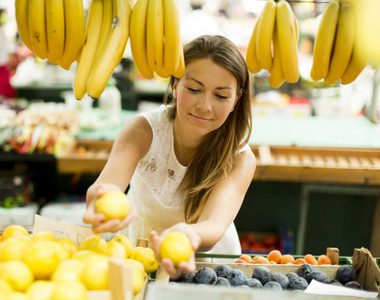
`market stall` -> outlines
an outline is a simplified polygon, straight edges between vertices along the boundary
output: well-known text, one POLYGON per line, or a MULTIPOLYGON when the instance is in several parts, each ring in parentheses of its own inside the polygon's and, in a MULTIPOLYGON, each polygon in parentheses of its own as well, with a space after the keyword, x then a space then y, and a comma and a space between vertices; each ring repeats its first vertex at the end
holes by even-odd
MULTIPOLYGON (((0 27, 12 48, 0 46, 0 67, 10 71, 10 82, 17 95, 16 99, 0 94, 0 298, 39 299, 44 292, 49 300, 72 299, 192 299, 196 298, 245 299, 321 299, 338 299, 347 295, 362 298, 378 298, 380 274, 380 135, 378 95, 380 52, 377 12, 380 7, 376 0, 352 1, 233 0, 187 1, 165 0, 16 0, 0 4, 0 27), (177 123, 163 133, 170 138, 160 146, 147 144, 137 135, 134 144, 146 149, 162 149, 147 160, 134 161, 137 151, 127 143, 121 147, 117 137, 126 123, 144 112, 153 132, 155 119, 150 114, 161 110, 165 96, 176 98, 182 78, 193 83, 181 86, 188 99, 203 99, 210 86, 222 78, 224 85, 212 89, 212 106, 220 108, 239 94, 227 116, 235 115, 242 101, 249 101, 250 111, 235 117, 238 121, 252 115, 252 130, 247 147, 250 155, 242 165, 253 165, 239 178, 218 187, 220 204, 211 209, 235 221, 238 254, 223 253, 225 246, 217 248, 222 253, 196 252, 195 272, 181 273, 179 279, 170 278, 170 268, 161 261, 165 256, 177 267, 180 262, 188 263, 194 249, 183 232, 164 242, 153 236, 129 236, 110 224, 127 220, 134 214, 136 191, 126 184, 125 191, 111 197, 106 193, 94 197, 94 211, 104 214, 105 220, 98 222, 88 216, 93 184, 108 163, 107 180, 124 189, 122 178, 131 178, 119 172, 117 163, 109 161, 114 145, 124 155, 120 165, 132 161, 147 179, 146 187, 133 176, 134 185, 145 191, 153 208, 149 192, 172 196, 169 202, 146 211, 139 207, 148 224, 166 223, 166 228, 158 228, 159 234, 168 227, 173 226, 170 213, 164 210, 178 200, 171 184, 165 193, 167 182, 159 184, 149 176, 161 167, 156 161, 173 146, 174 165, 162 173, 174 182, 184 166, 190 166, 195 152, 194 140, 207 151, 192 130, 180 131, 177 123), (190 60, 191 41, 204 34, 228 41, 231 51, 226 60, 241 56, 227 68, 207 58, 190 60), (223 92, 236 88, 227 79, 233 75, 236 82, 249 82, 250 86, 230 95, 223 92), (242 203, 234 215, 233 197, 242 203), (188 79, 184 63, 196 76, 188 79), (247 71, 245 80, 240 79, 239 67, 247 71), (160 257, 157 250, 153 243, 160 243, 160 257), (11 60, 1 66, 8 53, 11 60), (190 144, 194 151, 184 151, 190 144), (203 67, 195 67, 202 60, 203 67)), ((208 194, 203 182, 213 182, 198 165, 194 182, 208 194)), ((225 133, 215 145, 214 156, 227 161, 221 154, 228 145, 225 133)), ((186 219, 188 228, 197 228, 189 220, 197 219, 205 204, 197 201, 198 205, 186 219)), ((218 232, 225 221, 215 216, 220 225, 205 227, 195 232, 201 236, 214 227, 213 236, 225 235, 218 232)), ((206 128, 206 118, 198 115, 196 128, 206 128)), ((203 164, 204 170, 214 163, 210 156, 203 164)), ((203 142, 210 136, 201 130, 203 142)), ((216 51, 222 56, 223 42, 216 51)))

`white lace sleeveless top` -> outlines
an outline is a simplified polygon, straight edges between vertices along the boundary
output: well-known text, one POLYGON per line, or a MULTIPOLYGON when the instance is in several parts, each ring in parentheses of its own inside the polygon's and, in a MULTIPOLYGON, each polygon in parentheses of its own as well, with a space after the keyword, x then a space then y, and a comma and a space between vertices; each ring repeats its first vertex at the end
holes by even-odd
MULTIPOLYGON (((178 188, 185 174, 187 167, 180 164, 177 159, 174 150, 173 127, 173 123, 167 116, 167 108, 163 105, 159 108, 142 114, 148 120, 153 132, 153 136, 152 143, 148 152, 139 162, 130 183, 130 188, 128 192, 128 196, 132 207, 138 208, 138 214, 134 221, 125 229, 121 232, 129 237, 134 246, 137 238, 145 238, 149 239, 149 232, 154 229, 159 233, 179 222, 185 222, 184 206, 185 194, 180 192, 178 188)), ((210 252, 215 253, 241 254, 240 244, 234 223, 233 222, 226 232, 224 236, 214 247, 210 252)), ((243 151, 250 147, 246 146, 241 150, 243 151)))

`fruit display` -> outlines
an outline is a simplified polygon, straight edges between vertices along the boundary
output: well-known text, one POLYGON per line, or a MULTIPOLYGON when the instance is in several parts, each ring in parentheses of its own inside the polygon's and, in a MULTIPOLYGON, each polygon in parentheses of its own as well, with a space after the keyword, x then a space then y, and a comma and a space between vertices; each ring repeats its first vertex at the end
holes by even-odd
POLYGON ((232 264, 216 264, 204 266, 201 265, 199 269, 193 273, 189 274, 181 273, 178 279, 171 280, 178 283, 188 283, 221 286, 228 286, 254 289, 287 290, 297 290, 302 291, 306 289, 313 279, 322 283, 343 286, 363 290, 363 286, 359 282, 355 281, 356 273, 355 269, 351 266, 347 264, 340 266, 336 271, 336 276, 328 275, 314 266, 307 263, 298 267, 293 271, 273 269, 269 266, 259 265, 252 268, 242 270, 236 267, 232 264))
POLYGON ((89 299, 87 291, 97 291, 110 289, 109 276, 110 269, 109 262, 110 257, 119 258, 122 264, 133 268, 132 282, 133 294, 137 295, 144 286, 146 277, 157 269, 158 265, 152 249, 140 247, 133 248, 131 242, 126 236, 118 235, 107 241, 100 235, 95 234, 84 239, 79 245, 67 238, 56 238, 51 231, 41 231, 34 233, 29 233, 22 225, 8 225, 1 234, 0 251, 0 299, 9 299, 6 297, 14 297, 18 294, 23 294, 24 299, 79 299, 89 299))
POLYGON ((239 256, 239 258, 235 260, 235 263, 263 264, 300 265, 306 264, 315 265, 332 265, 331 259, 326 255, 322 254, 316 258, 313 254, 308 254, 303 257, 296 258, 290 254, 283 254, 278 250, 271 250, 266 256, 260 255, 256 255, 252 256, 248 254, 243 254, 239 256))
POLYGON ((153 76, 154 72, 162 78, 167 78, 172 74, 177 77, 182 77, 185 69, 182 45, 180 34, 180 25, 179 12, 176 0, 137 0, 133 9, 130 24, 130 40, 132 55, 135 63, 141 75, 150 80, 153 76))
POLYGON ((293 12, 288 2, 284 0, 280 0, 276 2, 272 0, 267 1, 263 10, 256 23, 247 47, 246 60, 247 66, 251 73, 256 73, 265 68, 270 73, 269 80, 270 85, 274 88, 280 87, 284 82, 293 83, 297 82, 299 78, 298 59, 297 53, 298 37, 298 24, 293 12))
POLYGON ((316 37, 313 54, 313 63, 310 75, 313 80, 317 81, 323 79, 326 85, 335 84, 339 79, 341 84, 348 84, 354 81, 363 70, 368 62, 368 56, 362 54, 358 49, 359 44, 355 42, 356 36, 360 34, 357 30, 354 7, 350 4, 342 1, 332 0, 326 7, 321 20, 316 37))
POLYGON ((52 103, 48 104, 40 103, 36 103, 23 110, 16 115, 12 126, 3 138, 7 143, 3 145, 3 150, 12 151, 22 154, 43 153, 58 155, 69 145, 75 140, 75 135, 81 127, 78 112, 65 109, 58 104, 52 103))

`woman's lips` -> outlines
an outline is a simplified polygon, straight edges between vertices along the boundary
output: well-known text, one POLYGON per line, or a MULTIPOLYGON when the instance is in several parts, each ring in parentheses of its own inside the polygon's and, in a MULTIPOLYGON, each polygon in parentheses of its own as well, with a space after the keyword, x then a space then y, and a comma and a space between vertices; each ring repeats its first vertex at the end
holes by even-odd
POLYGON ((194 115, 190 114, 196 121, 205 123, 206 122, 210 121, 210 119, 208 119, 194 115))

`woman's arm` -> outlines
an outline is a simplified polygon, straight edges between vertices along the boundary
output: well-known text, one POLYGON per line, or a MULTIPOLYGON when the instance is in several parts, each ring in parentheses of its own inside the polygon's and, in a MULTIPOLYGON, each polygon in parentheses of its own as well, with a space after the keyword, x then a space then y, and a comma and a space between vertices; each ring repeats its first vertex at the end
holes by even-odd
MULTIPOLYGON (((190 240, 194 251, 209 251, 222 238, 225 232, 235 218, 242 204, 245 195, 252 180, 256 166, 256 160, 252 151, 243 151, 236 166, 232 171, 228 179, 222 181, 216 185, 211 193, 202 213, 197 223, 193 224, 179 223, 167 229, 159 235, 153 230, 150 237, 155 254, 159 257, 160 246, 163 238, 169 231, 180 231, 186 234, 190 240)), ((179 276, 180 272, 190 273, 195 271, 195 259, 193 254, 188 262, 181 262, 177 268, 176 268, 171 260, 166 258, 160 261, 172 279, 179 276)))
POLYGON ((104 215, 95 212, 94 201, 95 200, 109 190, 114 190, 125 191, 129 184, 138 162, 148 151, 152 141, 153 135, 151 127, 145 117, 141 116, 136 116, 129 120, 123 127, 115 140, 108 160, 104 168, 97 179, 87 190, 86 201, 87 210, 84 216, 84 222, 92 225, 94 232, 116 232, 128 225, 134 217, 136 211, 132 210, 124 220, 113 219, 103 223, 104 215))
POLYGON ((237 164, 232 171, 227 179, 223 180, 216 185, 213 189, 198 221, 196 224, 191 224, 192 229, 198 234, 201 240, 198 251, 208 251, 222 238, 225 232, 237 215, 242 204, 246 193, 251 183, 256 167, 256 160, 252 151, 247 150, 242 152, 237 164))

